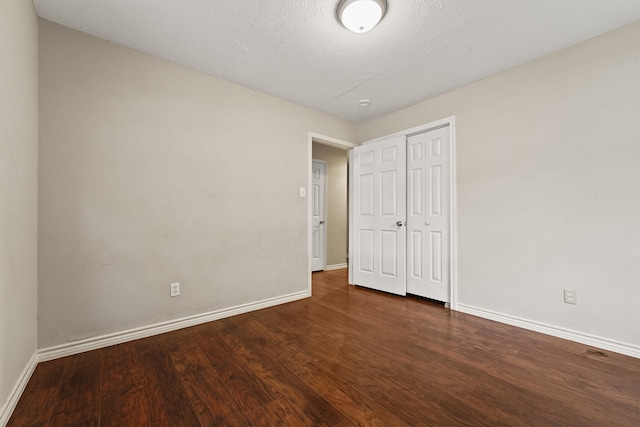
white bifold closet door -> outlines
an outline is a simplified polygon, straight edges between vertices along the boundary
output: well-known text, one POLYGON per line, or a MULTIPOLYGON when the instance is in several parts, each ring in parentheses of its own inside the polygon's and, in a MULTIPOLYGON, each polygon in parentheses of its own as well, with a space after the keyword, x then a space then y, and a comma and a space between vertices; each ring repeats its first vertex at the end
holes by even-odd
POLYGON ((350 196, 352 221, 352 280, 354 284, 401 295, 408 293, 450 303, 449 246, 450 133, 448 126, 408 136, 395 137, 366 144, 354 149, 351 158, 351 177, 353 184, 350 196))
POLYGON ((408 154, 407 159, 408 178, 407 183, 408 194, 407 207, 407 241, 407 293, 426 297, 445 302, 450 302, 449 257, 449 190, 450 186, 449 159, 450 146, 449 139, 449 128, 446 127, 407 137, 408 154))
POLYGON ((355 229, 352 235, 353 279, 355 284, 400 295, 406 295, 406 229, 404 225, 406 218, 406 137, 397 137, 353 148, 351 170, 352 175, 351 212, 355 229))

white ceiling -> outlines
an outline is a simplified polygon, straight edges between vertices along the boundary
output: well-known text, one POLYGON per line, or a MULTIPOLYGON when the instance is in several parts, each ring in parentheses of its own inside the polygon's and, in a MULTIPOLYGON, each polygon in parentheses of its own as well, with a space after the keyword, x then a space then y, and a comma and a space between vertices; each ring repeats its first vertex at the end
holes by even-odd
POLYGON ((485 77, 529 61, 640 19, 640 0, 388 0, 388 12, 379 25, 367 34, 354 34, 342 27, 334 16, 338 0, 33 0, 40 17, 174 62, 229 81, 353 121, 362 121, 386 114, 485 77), (369 107, 359 107, 358 100, 371 99, 369 107))

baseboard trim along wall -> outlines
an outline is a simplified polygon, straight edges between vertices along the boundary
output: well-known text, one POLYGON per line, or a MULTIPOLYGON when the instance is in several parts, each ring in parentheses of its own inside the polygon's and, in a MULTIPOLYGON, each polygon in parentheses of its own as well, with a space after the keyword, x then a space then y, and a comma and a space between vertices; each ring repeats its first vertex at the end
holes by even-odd
MULTIPOLYGON (((0 426, 6 425, 38 363, 144 338, 193 326, 224 318, 246 313, 310 297, 309 292, 305 290, 300 292, 201 314, 155 324, 60 345, 41 349, 34 353, 18 380, 4 405, 0 409, 0 426)), ((458 303, 457 311, 506 324, 595 347, 634 357, 640 359, 640 346, 620 342, 551 325, 464 304, 458 303)), ((341 264, 334 266, 327 266, 326 270, 344 268, 341 264)))
POLYGON ((564 339, 637 358, 640 358, 640 346, 633 345, 593 335, 583 333, 564 328, 530 320, 485 309, 458 303, 457 306, 457 311, 525 329, 564 339))
POLYGON ((38 361, 42 362, 56 359, 118 344, 148 337, 197 325, 220 319, 250 312, 310 297, 310 293, 306 290, 300 292, 219 310, 164 322, 128 330, 46 348, 40 349, 38 353, 38 361))
POLYGON ((305 290, 300 292, 214 311, 155 324, 60 345, 41 349, 34 353, 15 385, 6 402, 0 409, 0 426, 6 426, 22 394, 38 363, 73 355, 114 345, 198 325, 212 321, 274 306, 310 297, 309 291, 305 290))
POLYGON ((348 268, 348 264, 347 263, 343 263, 341 264, 327 265, 324 270, 325 271, 330 271, 348 268))
POLYGON ((33 373, 39 361, 37 352, 34 352, 27 365, 20 376, 4 405, 0 409, 0 426, 6 426, 17 404, 25 389, 27 384, 33 373))

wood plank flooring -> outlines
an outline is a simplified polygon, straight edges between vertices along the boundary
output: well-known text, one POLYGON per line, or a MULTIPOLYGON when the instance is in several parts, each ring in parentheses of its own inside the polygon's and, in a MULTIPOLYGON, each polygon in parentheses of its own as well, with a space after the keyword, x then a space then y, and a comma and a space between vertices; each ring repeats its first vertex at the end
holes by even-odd
POLYGON ((434 303, 411 297, 402 298, 347 285, 346 270, 313 274, 313 298, 153 337, 39 364, 7 426, 19 426, 355 426, 640 426, 640 360, 454 312, 434 303))

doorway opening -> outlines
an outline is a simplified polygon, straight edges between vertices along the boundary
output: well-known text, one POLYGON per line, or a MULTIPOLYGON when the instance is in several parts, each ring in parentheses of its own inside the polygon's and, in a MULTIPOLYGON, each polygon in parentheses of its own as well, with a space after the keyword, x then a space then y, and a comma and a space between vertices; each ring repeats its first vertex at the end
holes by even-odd
POLYGON ((313 271, 326 271, 347 268, 348 258, 348 152, 358 144, 310 132, 308 137, 309 151, 308 166, 309 170, 308 227, 308 269, 309 273, 308 284, 309 295, 311 293, 311 275, 313 271), (317 169, 318 163, 324 163, 326 167, 325 194, 324 212, 317 211, 319 205, 317 198, 321 196, 321 190, 317 183, 319 176, 317 169), (318 237, 324 242, 324 247, 320 247, 318 237))
MULTIPOLYGON (((436 298, 452 309, 457 310, 457 230, 456 177, 456 161, 455 115, 443 119, 381 137, 366 141, 361 145, 310 132, 308 134, 308 188, 312 189, 312 177, 313 143, 341 149, 352 156, 354 148, 392 138, 400 137, 407 141, 414 136, 443 128, 447 128, 449 143, 448 169, 447 173, 448 200, 442 202, 447 204, 448 210, 445 214, 447 218, 448 246, 436 245, 437 240, 432 240, 430 244, 434 247, 442 248, 442 256, 447 255, 448 261, 441 264, 443 270, 434 270, 437 274, 432 275, 437 279, 441 273, 448 273, 448 288, 441 291, 447 296, 436 298)), ((348 201, 346 201, 348 216, 347 260, 348 268, 348 283, 353 285, 354 258, 359 255, 354 253, 353 218, 349 211, 348 201)), ((312 199, 308 198, 308 294, 312 295, 312 199)), ((348 194, 353 195, 353 179, 348 184, 348 194)), ((435 152, 438 146, 429 141, 429 149, 435 152)), ((403 230, 407 228, 408 223, 406 218, 402 223, 403 230)), ((435 225, 427 219, 423 225, 431 226, 435 225)), ((420 295, 419 292, 411 291, 408 293, 420 295)), ((348 175, 352 175, 353 170, 349 170, 348 175)), ((355 165, 347 163, 350 168, 355 165)), ((398 221, 402 221, 397 219, 396 224, 399 229, 398 221)), ((405 269, 407 263, 403 262, 405 269)), ((404 286, 406 290, 406 282, 404 286)))

